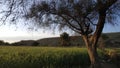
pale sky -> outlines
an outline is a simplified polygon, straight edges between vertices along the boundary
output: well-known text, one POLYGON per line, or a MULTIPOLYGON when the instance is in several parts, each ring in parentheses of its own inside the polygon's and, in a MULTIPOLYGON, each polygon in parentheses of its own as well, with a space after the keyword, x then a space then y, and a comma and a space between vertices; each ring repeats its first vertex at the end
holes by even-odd
MULTIPOLYGON (((30 31, 26 29, 28 28, 21 26, 17 26, 17 29, 16 26, 12 25, 3 25, 1 26, 0 27, 0 40, 4 40, 6 42, 11 42, 9 43, 18 41, 23 40, 35 40, 43 38, 52 37, 60 36, 59 35, 59 33, 53 34, 51 33, 53 32, 45 31, 47 32, 43 32, 43 30, 35 31, 30 31)), ((106 25, 103 31, 104 33, 109 32, 120 32, 120 25, 112 26, 108 25, 110 26, 106 25)))
POLYGON ((60 35, 58 34, 56 34, 56 35, 51 32, 47 31, 45 32, 42 30, 36 31, 32 30, 34 31, 28 30, 29 29, 25 27, 27 26, 17 26, 17 27, 14 25, 3 25, 1 26, 0 27, 0 40, 4 40, 6 42, 11 42, 9 43, 18 41, 23 40, 35 40, 43 38, 51 37, 55 37, 60 35))
MULTIPOLYGON (((51 31, 48 31, 44 33, 43 30, 39 30, 38 32, 32 31, 30 31, 26 28, 27 27, 22 24, 16 25, 18 26, 14 25, 4 24, 6 25, 4 25, 0 26, 0 40, 4 40, 6 42, 14 42, 22 40, 35 40, 48 37, 54 37, 59 36, 59 33, 54 34, 53 35, 51 31)), ((120 32, 120 24, 115 26, 112 26, 108 25, 110 26, 105 26, 104 30, 103 31, 104 33, 111 32, 120 32)), ((0 9, 4 9, 4 7, 0 8, 0 9)), ((4 6, 2 5, 0 5, 0 6, 4 6)), ((1 14, 0 16, 1 18, 1 14)), ((0 24, 1 25, 1 21, 0 24)))
MULTIPOLYGON (((28 26, 26 26, 22 23, 24 23, 24 21, 20 21, 20 23, 19 21, 17 25, 12 24, 12 25, 8 23, 4 24, 6 25, 1 25, 0 27, 0 40, 4 40, 6 42, 11 42, 9 43, 16 42, 22 40, 36 40, 49 37, 55 37, 60 35, 57 31, 56 34, 53 34, 52 31, 48 31, 44 32, 41 28, 39 31, 34 31, 28 30, 28 26)), ((104 33, 116 32, 120 32, 120 24, 113 26, 109 24, 106 24, 104 29, 103 30, 104 33)), ((66 29, 65 31, 67 31, 66 29)), ((0 23, 1 24, 1 21, 0 23)))

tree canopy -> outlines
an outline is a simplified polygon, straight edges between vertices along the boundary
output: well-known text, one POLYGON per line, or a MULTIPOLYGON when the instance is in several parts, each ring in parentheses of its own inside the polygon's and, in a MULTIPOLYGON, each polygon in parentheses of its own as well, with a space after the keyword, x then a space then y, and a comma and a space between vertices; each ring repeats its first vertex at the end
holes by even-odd
POLYGON ((13 22, 14 21, 19 18, 25 17, 28 20, 33 20, 37 23, 36 24, 41 26, 56 28, 54 27, 61 29, 67 26, 68 27, 74 31, 78 33, 82 34, 86 33, 89 34, 96 31, 94 31, 98 22, 99 15, 100 11, 101 13, 103 12, 102 10, 106 11, 106 18, 105 22, 113 24, 117 22, 118 21, 114 21, 120 16, 119 10, 120 12, 120 0, 86 0, 39 0, 32 0, 34 1, 26 0, 2 0, 0 3, 5 4, 4 7, 6 7, 6 9, 2 9, 1 12, 4 17, 0 18, 3 20, 5 20, 7 19, 13 22), (112 2, 113 3, 115 4, 113 6, 112 2), (117 2, 115 3, 113 2, 117 2), (112 6, 110 5, 112 4, 112 6))

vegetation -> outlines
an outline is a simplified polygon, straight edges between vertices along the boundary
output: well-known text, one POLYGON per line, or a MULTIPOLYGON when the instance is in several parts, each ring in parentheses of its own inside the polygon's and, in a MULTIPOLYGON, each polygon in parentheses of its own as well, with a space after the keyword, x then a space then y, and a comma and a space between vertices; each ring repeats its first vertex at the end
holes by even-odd
MULTIPOLYGON (((61 45, 61 41, 60 37, 53 37, 49 38, 45 38, 37 40, 27 40, 11 43, 11 45, 18 46, 36 46, 34 45, 39 46, 47 46, 56 47, 60 47, 61 45)), ((120 47, 119 44, 120 46, 120 40, 119 42, 120 38, 120 35, 119 37, 120 33, 120 32, 116 33, 106 33, 101 36, 99 42, 99 44, 98 44, 100 48, 107 48, 105 47, 110 48, 112 48, 110 47, 116 48, 120 47)), ((83 41, 81 36, 69 36, 70 40, 69 41, 72 47, 73 45, 73 47, 76 46, 81 47, 85 47, 84 41, 83 41)))
POLYGON ((120 67, 119 63, 120 65, 120 48, 113 48, 111 49, 110 47, 109 49, 105 49, 104 52, 104 60, 106 60, 106 61, 111 63, 114 64, 112 63, 117 64, 115 65, 119 68, 120 67))
MULTIPOLYGON (((61 47, 38 47, 22 46, 0 46, 0 68, 62 68, 60 67, 65 68, 85 68, 89 66, 90 64, 89 55, 88 57, 87 49, 85 48, 69 47, 65 48, 61 47)), ((102 50, 98 50, 99 55, 104 58, 100 58, 103 59, 108 58, 107 56, 106 58, 106 54, 108 57, 109 53, 108 52, 113 50, 109 49, 108 49, 106 53, 101 51, 102 50)), ((117 49, 118 52, 116 53, 120 53, 120 50, 120 49, 117 49)), ((118 61, 120 60, 118 60, 117 63, 119 63, 118 61)), ((112 62, 114 61, 112 60, 111 60, 112 62)))
POLYGON ((60 35, 61 43, 62 46, 70 46, 70 39, 69 34, 68 34, 65 32, 60 35))
POLYGON ((79 68, 77 67, 82 67, 82 68, 86 66, 89 66, 90 63, 89 58, 87 52, 88 51, 84 48, 75 48, 77 47, 72 48, 68 48, 52 47, 31 47, 27 46, 29 47, 22 46, 24 47, 20 46, 16 47, 17 46, 0 46, 0 68, 62 68, 60 67, 64 68, 75 67, 79 68))
POLYGON ((0 45, 11 45, 7 42, 2 41, 4 40, 0 40, 0 45))
POLYGON ((8 18, 10 21, 14 22, 16 18, 17 20, 19 16, 20 18, 25 17, 25 19, 34 21, 36 22, 31 22, 34 24, 40 27, 45 27, 53 29, 57 28, 58 29, 63 30, 67 28, 72 30, 80 34, 82 37, 84 41, 87 48, 91 63, 91 68, 98 68, 100 67, 100 63, 97 51, 97 44, 100 37, 105 24, 106 23, 110 23, 114 24, 115 20, 118 20, 120 8, 120 0, 58 0, 60 1, 52 0, 43 0, 45 1, 34 0, 30 2, 29 0, 4 0, 6 1, 1 1, 2 4, 5 4, 6 9, 5 10, 1 10, 4 18, 0 18, 4 21, 8 18), (31 4, 28 4, 29 3, 31 4))

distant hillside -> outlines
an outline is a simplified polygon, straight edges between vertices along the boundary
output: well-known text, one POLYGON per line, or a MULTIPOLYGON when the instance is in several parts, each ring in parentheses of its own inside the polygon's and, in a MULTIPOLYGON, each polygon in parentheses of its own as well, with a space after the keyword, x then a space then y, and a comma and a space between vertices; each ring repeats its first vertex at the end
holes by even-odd
MULTIPOLYGON (((103 33, 109 37, 106 41, 105 39, 104 41, 106 45, 106 47, 110 46, 115 47, 113 46, 117 47, 115 46, 120 47, 120 32, 116 32, 118 33, 103 33)), ((39 43, 41 44, 39 45, 50 46, 59 46, 60 42, 60 38, 59 37, 56 37, 52 38, 46 38, 38 40, 36 41, 39 43)), ((71 41, 70 41, 72 46, 83 46, 84 44, 84 42, 80 36, 72 36, 70 37, 71 41)))
MULTIPOLYGON (((61 43, 60 38, 61 37, 54 37, 50 38, 47 38, 41 39, 34 41, 36 40, 30 40, 22 41, 14 43, 12 44, 26 45, 30 46, 29 45, 31 46, 37 44, 35 45, 44 46, 61 46, 60 43, 61 43)), ((113 47, 120 47, 120 32, 116 33, 105 33, 105 36, 106 34, 109 38, 105 40, 104 41, 106 46, 104 47, 110 47, 108 46, 113 47)), ((70 39, 71 46, 84 46, 84 42, 80 36, 71 36, 70 39)))
POLYGON ((11 45, 18 46, 24 45, 27 46, 34 46, 38 45, 37 41, 33 40, 23 40, 18 42, 12 43, 11 44, 11 45))
POLYGON ((116 32, 118 33, 104 33, 110 38, 106 40, 105 39, 106 47, 120 47, 120 32, 116 32))
POLYGON ((111 39, 115 40, 120 41, 120 32, 115 32, 117 33, 104 33, 110 37, 110 39, 111 39))
MULTIPOLYGON (((38 45, 49 46, 61 46, 60 43, 61 43, 60 38, 61 37, 56 37, 52 38, 46 38, 38 40, 36 41, 40 44, 38 45)), ((71 36, 70 39, 70 43, 72 47, 73 45, 76 46, 83 46, 84 44, 82 38, 79 36, 71 36)))

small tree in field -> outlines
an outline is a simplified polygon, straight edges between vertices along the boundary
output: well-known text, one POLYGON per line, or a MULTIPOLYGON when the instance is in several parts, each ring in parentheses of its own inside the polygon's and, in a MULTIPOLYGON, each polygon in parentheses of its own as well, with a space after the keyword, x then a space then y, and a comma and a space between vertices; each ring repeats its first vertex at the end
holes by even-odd
POLYGON ((1 1, 5 1, 0 3, 4 3, 2 4, 7 3, 8 9, 5 9, 7 10, 0 13, 4 13, 5 18, 1 18, 4 20, 6 20, 8 16, 10 17, 11 21, 13 21, 19 17, 20 15, 28 20, 33 20, 35 21, 31 23, 33 23, 39 25, 39 27, 49 27, 55 29, 64 29, 68 28, 80 34, 82 37, 84 41, 87 48, 91 63, 91 67, 94 68, 98 68, 100 67, 100 63, 97 51, 97 44, 100 37, 105 24, 105 23, 109 23, 114 24, 115 20, 116 20, 119 18, 120 14, 120 0, 31 0, 33 1, 27 0, 3 0, 1 1))
POLYGON ((69 34, 68 34, 65 32, 60 35, 61 43, 62 46, 70 46, 70 39, 69 34))

